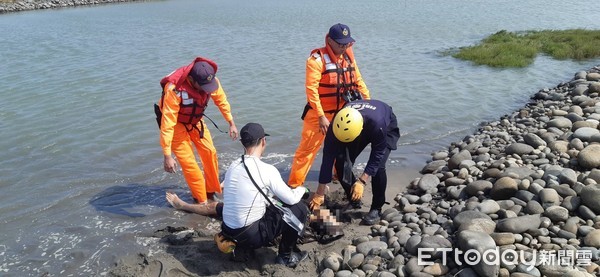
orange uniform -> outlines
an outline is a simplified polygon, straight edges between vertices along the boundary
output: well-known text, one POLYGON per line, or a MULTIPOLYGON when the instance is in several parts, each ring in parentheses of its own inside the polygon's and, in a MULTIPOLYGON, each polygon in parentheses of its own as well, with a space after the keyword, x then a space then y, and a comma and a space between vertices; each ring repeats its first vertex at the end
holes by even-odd
POLYGON ((198 61, 206 61, 213 65, 216 73, 216 64, 209 60, 198 57, 192 64, 179 68, 161 80, 163 87, 163 96, 158 104, 162 113, 160 128, 160 142, 164 155, 175 155, 181 167, 184 176, 194 198, 199 202, 207 202, 207 193, 221 193, 219 178, 217 154, 209 130, 206 126, 202 117, 210 97, 216 105, 227 122, 234 122, 230 109, 230 105, 218 79, 218 86, 215 91, 207 92, 197 90, 190 82, 187 77, 194 63, 198 61), (191 145, 195 146, 203 166, 204 176, 200 169, 191 145))
POLYGON ((306 77, 305 82, 307 101, 307 106, 305 110, 301 141, 295 153, 288 182, 288 185, 294 188, 303 184, 316 155, 322 144, 324 137, 319 128, 319 117, 324 116, 330 121, 335 112, 342 108, 346 102, 342 97, 345 93, 358 91, 363 99, 370 99, 370 94, 363 80, 353 55, 352 47, 348 47, 341 55, 336 56, 326 41, 325 47, 313 50, 306 63, 306 77))

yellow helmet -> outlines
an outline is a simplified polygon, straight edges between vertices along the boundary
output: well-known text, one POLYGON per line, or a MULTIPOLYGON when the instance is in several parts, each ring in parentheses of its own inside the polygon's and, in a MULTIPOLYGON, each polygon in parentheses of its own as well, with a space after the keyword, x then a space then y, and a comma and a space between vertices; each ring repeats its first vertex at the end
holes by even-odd
POLYGON ((335 136, 339 141, 344 142, 351 142, 358 137, 362 130, 363 126, 363 120, 362 116, 359 111, 353 108, 347 107, 340 110, 336 115, 333 121, 333 132, 335 136))

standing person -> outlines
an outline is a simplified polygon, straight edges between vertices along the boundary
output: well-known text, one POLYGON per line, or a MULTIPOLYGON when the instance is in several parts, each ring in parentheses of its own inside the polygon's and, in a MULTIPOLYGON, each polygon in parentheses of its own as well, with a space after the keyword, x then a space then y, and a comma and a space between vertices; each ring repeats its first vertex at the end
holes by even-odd
POLYGON ((387 185, 386 163, 391 150, 397 149, 397 144, 400 134, 396 117, 391 107, 382 101, 374 100, 359 100, 349 103, 336 114, 326 136, 323 151, 323 157, 319 175, 319 183, 318 188, 310 203, 311 209, 317 208, 324 203, 324 195, 327 185, 332 179, 332 169, 336 160, 336 171, 350 178, 340 178, 340 182, 349 201, 360 204, 365 186, 371 177, 373 194, 371 207, 369 213, 363 217, 364 224, 371 225, 379 222, 381 214, 381 209, 385 202, 385 193, 387 185), (371 150, 368 161, 362 174, 357 179, 352 172, 352 165, 360 153, 371 143, 371 150), (346 161, 346 166, 342 165, 345 163, 338 161, 346 161))
POLYGON ((219 80, 215 75, 217 71, 217 64, 207 58, 197 57, 193 62, 176 70, 162 79, 160 83, 163 88, 163 94, 155 110, 160 129, 160 143, 162 147, 164 156, 164 171, 174 173, 177 165, 172 155, 176 156, 193 197, 198 203, 203 204, 213 198, 214 194, 221 192, 218 169, 218 162, 216 152, 209 129, 205 125, 203 118, 209 99, 212 99, 229 125, 229 136, 233 139, 237 139, 237 129, 232 116, 227 98, 219 80), (192 145, 195 146, 203 166, 204 176, 196 160, 192 145))
POLYGON ((320 148, 333 115, 349 100, 361 99, 369 99, 370 95, 355 61, 352 46, 355 41, 352 37, 348 26, 339 23, 332 26, 325 38, 325 46, 312 51, 306 62, 306 78, 305 82, 307 101, 302 118, 304 122, 299 145, 295 153, 291 168, 288 184, 294 188, 303 184, 316 155, 320 148))
POLYGON ((270 203, 279 203, 274 197, 288 205, 291 211, 301 224, 306 222, 309 211, 307 206, 302 199, 307 190, 302 187, 292 189, 288 187, 275 167, 260 161, 266 147, 266 134, 262 126, 256 123, 249 123, 240 130, 241 142, 245 149, 245 154, 232 163, 226 173, 224 181, 222 233, 227 237, 235 239, 239 247, 254 249, 267 245, 280 235, 282 235, 276 263, 294 267, 308 256, 307 251, 300 251, 296 246, 297 240, 303 232, 303 227, 294 228, 285 221, 281 213, 270 203))

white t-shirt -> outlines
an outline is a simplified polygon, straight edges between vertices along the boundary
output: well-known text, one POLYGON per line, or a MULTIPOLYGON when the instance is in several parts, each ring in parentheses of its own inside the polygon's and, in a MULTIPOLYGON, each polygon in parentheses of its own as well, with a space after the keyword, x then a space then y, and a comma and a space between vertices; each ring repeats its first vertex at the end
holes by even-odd
MULTIPOLYGON (((257 189, 249 178, 240 157, 231 164, 225 175, 223 193, 223 221, 229 228, 236 229, 247 226, 262 218, 265 213, 266 207, 269 203, 261 193, 257 189)), ((245 162, 256 184, 272 199, 273 195, 282 202, 291 205, 298 203, 301 199, 305 192, 304 186, 292 189, 284 182, 278 170, 273 166, 263 162, 257 157, 244 155, 245 162)), ((270 200, 274 203, 276 200, 270 200)))

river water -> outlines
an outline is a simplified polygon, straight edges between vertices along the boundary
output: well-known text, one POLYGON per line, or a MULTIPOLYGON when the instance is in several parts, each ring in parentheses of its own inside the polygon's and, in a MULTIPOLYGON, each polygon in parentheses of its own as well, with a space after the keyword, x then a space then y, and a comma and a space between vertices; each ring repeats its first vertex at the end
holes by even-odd
MULTIPOLYGON (((0 276, 103 276, 120 255, 152 251, 153 242, 141 236, 169 225, 197 226, 200 216, 176 212, 164 201, 164 191, 173 190, 189 201, 189 193, 181 174, 167 174, 162 169, 162 157, 152 105, 160 96, 159 79, 174 69, 190 62, 199 54, 219 63, 218 75, 228 95, 238 128, 251 121, 261 123, 271 135, 265 160, 277 166, 286 178, 293 153, 298 143, 302 124, 299 118, 304 104, 304 63, 312 49, 322 46, 329 26, 339 22, 349 25, 355 40, 355 55, 372 96, 391 104, 398 117, 402 135, 398 151, 392 152, 389 163, 391 170, 419 170, 434 151, 439 150, 473 132, 480 122, 494 120, 523 106, 534 93, 572 78, 575 72, 588 69, 600 63, 598 59, 579 62, 538 57, 533 65, 520 69, 494 69, 455 59, 441 54, 450 49, 474 44, 489 35, 503 29, 510 31, 577 28, 600 29, 600 8, 595 1, 468 1, 414 0, 350 1, 234 0, 208 1, 181 0, 177 1, 155 1, 5 14, 0 16, 0 96, 0 263, 0 276)), ((229 163, 241 153, 241 146, 210 126, 215 141, 222 175, 229 163)), ((228 126, 212 103, 207 113, 223 131, 228 126)), ((308 177, 309 184, 316 182, 316 164, 308 177)))

